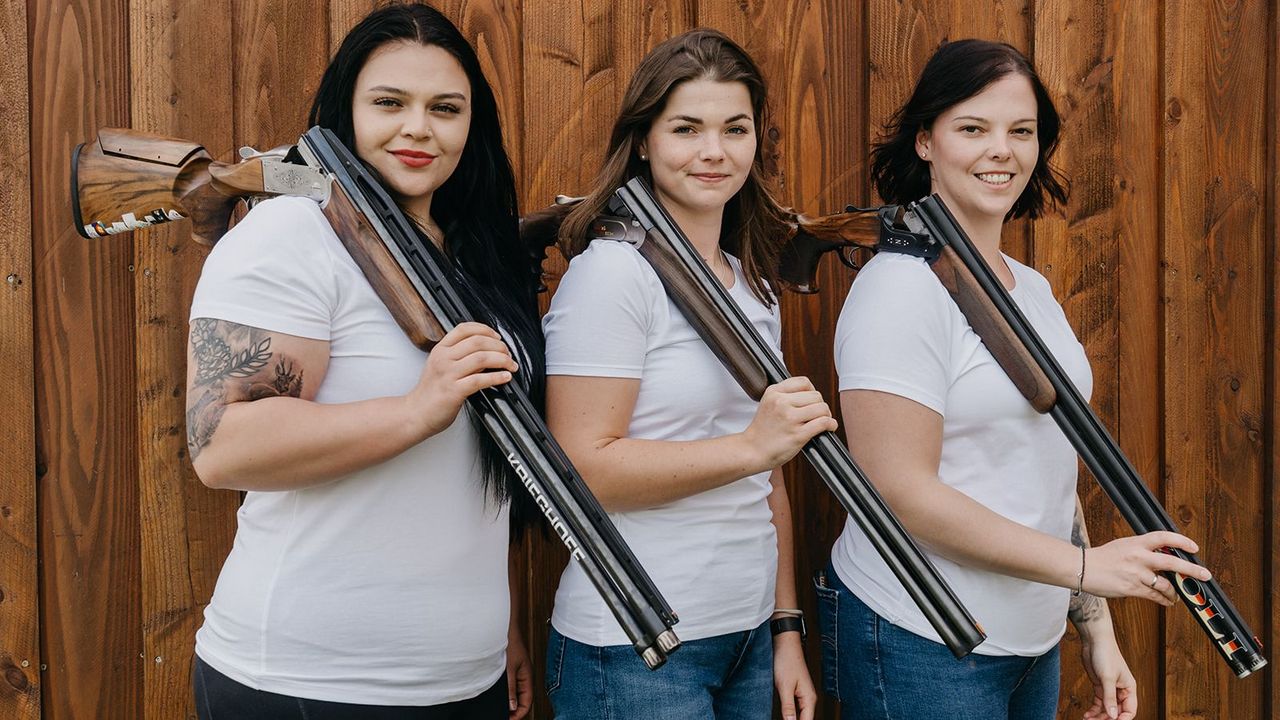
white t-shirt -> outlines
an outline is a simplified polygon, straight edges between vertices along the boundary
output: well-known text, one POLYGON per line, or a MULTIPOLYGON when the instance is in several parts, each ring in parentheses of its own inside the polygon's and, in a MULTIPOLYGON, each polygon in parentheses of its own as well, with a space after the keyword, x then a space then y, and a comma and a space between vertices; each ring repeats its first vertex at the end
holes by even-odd
MULTIPOLYGON (((667 296, 656 273, 635 247, 625 242, 597 240, 570 262, 544 319, 548 374, 640 379, 640 386, 627 437, 674 441, 713 438, 745 430, 757 408, 667 296)), ((610 513, 610 517, 680 619, 676 632, 683 641, 754 629, 773 612, 777 554, 776 536, 767 502, 770 472, 762 472, 705 492, 646 510, 610 513)), ((597 647, 630 643, 578 564, 571 562, 561 578, 551 622, 566 637, 597 647)), ((751 294, 736 258, 731 258, 736 280, 729 293, 778 354, 780 326, 776 305, 769 309, 751 294)))
MULTIPOLYGON (((376 705, 433 705, 470 698, 489 688, 504 671, 509 609, 507 577, 508 514, 486 499, 479 480, 478 443, 464 411, 449 428, 387 461, 321 485, 285 492, 248 492, 238 514, 238 530, 195 643, 198 655, 214 668, 244 685, 272 692, 321 700, 376 705)), ((320 403, 343 403, 404 394, 416 385, 427 356, 410 343, 334 234, 315 202, 283 197, 262 203, 218 243, 205 262, 190 317, 214 318, 331 343, 329 364, 315 399, 320 403)))
MULTIPOLYGON (((939 478, 1007 519, 1068 541, 1074 514, 1077 471, 1076 453, 1050 416, 1037 414, 998 365, 923 259, 881 252, 856 277, 837 324, 835 350, 840 390, 867 389, 891 393, 918 402, 944 417, 939 478)), ((1063 635, 1070 591, 970 567, 925 550, 926 554, 989 636, 976 650, 978 654, 1036 656, 1050 650, 1063 635)), ((938 635, 851 519, 833 548, 832 560, 840 579, 877 614, 896 625, 940 642, 938 635)), ((1033 269, 1005 257, 1015 279, 1012 298, 1083 395, 1088 398, 1093 386, 1088 361, 1047 281, 1033 269)))

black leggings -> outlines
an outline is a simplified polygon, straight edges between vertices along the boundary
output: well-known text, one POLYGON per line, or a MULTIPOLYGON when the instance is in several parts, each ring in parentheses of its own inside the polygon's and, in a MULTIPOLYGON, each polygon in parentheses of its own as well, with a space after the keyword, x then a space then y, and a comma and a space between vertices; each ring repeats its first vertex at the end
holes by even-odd
POLYGON ((213 669, 197 656, 194 667, 194 691, 199 720, 507 720, 508 707, 505 675, 481 695, 470 699, 432 706, 376 706, 311 700, 257 690, 237 682, 213 669))

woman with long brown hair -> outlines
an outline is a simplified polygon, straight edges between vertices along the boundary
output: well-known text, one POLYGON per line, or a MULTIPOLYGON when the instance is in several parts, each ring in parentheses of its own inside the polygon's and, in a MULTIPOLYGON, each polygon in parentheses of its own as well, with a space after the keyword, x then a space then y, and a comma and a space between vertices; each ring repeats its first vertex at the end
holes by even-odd
POLYGON ((616 187, 641 175, 744 312, 780 354, 780 326, 773 282, 779 244, 784 235, 780 213, 763 180, 760 137, 768 125, 765 82, 752 59, 719 31, 694 30, 657 45, 641 62, 626 91, 593 192, 566 220, 561 238, 570 263, 547 314, 548 424, 681 619, 682 647, 656 673, 646 670, 579 568, 571 563, 559 584, 548 651, 547 688, 558 718, 566 720, 603 718, 769 718, 773 686, 777 687, 784 717, 812 717, 815 694, 803 658, 793 572, 789 504, 779 468, 816 433, 836 427, 826 404, 805 377, 771 386, 758 404, 744 393, 666 295, 652 267, 629 244, 590 238, 590 225, 616 187))

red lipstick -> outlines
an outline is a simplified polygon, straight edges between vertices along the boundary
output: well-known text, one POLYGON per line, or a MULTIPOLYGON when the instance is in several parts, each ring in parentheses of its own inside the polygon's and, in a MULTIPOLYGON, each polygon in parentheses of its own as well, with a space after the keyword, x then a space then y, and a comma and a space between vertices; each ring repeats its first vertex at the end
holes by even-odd
POLYGON ((389 151, 394 155, 403 163, 408 166, 414 168, 420 168, 428 165, 438 156, 421 151, 405 149, 399 150, 389 151))

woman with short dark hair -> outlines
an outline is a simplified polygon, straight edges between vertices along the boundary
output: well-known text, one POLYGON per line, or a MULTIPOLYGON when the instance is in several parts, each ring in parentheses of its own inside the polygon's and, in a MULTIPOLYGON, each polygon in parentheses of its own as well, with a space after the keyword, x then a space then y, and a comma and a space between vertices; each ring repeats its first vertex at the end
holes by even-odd
MULTIPOLYGON (((1117 644, 1104 597, 1141 597, 1169 606, 1176 591, 1159 573, 1170 570, 1207 578, 1207 570, 1159 552, 1166 545, 1195 551, 1192 540, 1162 531, 1090 548, 1076 489, 1077 457, 1052 418, 1035 413, 992 357, 923 259, 881 252, 858 273, 837 324, 835 350, 847 440, 852 454, 989 636, 970 656, 957 662, 854 523, 849 522, 832 550, 831 564, 816 582, 823 622, 825 690, 840 699, 845 720, 1054 718, 1059 682, 1058 644, 1069 616, 1079 632, 1096 697, 1084 718, 1133 718, 1138 708, 1136 685, 1117 644)), ((888 203, 905 204, 936 192, 1085 397, 1093 386, 1088 360, 1043 276, 1000 252, 1004 223, 1012 217, 1035 217, 1067 199, 1066 186, 1049 165, 1061 125, 1051 100, 1028 60, 1009 45, 976 40, 947 43, 929 60, 912 95, 890 122, 888 137, 872 153, 872 173, 877 190, 888 203)))

